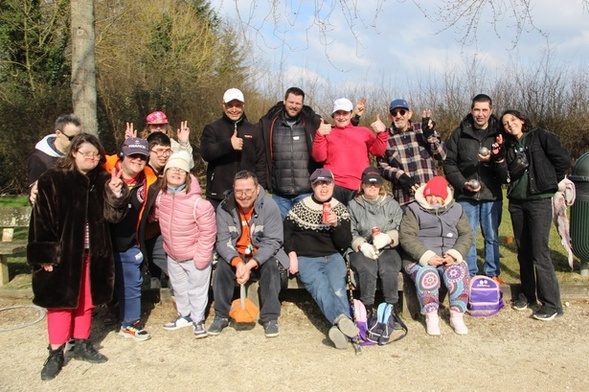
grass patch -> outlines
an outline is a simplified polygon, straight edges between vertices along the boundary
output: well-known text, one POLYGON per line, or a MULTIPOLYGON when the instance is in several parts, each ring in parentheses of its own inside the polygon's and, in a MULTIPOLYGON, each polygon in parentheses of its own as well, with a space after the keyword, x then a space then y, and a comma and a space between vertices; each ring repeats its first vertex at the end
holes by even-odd
POLYGON ((3 196, 1 197, 0 198, 0 206, 3 207, 20 207, 27 206, 29 205, 28 200, 28 196, 3 196))

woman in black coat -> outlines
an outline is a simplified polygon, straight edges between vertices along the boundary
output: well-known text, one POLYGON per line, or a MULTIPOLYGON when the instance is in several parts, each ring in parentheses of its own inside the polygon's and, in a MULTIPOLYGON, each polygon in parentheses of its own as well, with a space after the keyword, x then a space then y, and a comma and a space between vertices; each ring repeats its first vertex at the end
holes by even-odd
POLYGON ((558 284, 548 245, 550 231, 552 224, 552 197, 571 166, 571 161, 569 155, 555 134, 540 128, 536 128, 528 118, 517 110, 506 110, 500 119, 506 135, 504 146, 499 139, 492 151, 496 162, 508 167, 510 179, 507 196, 509 200, 509 207, 518 254, 522 292, 512 305, 515 310, 534 309, 533 317, 538 320, 547 321, 561 315, 563 311, 558 284), (536 305, 539 299, 541 306, 536 305))
POLYGON ((107 358, 97 352, 89 340, 93 307, 110 301, 113 293, 114 265, 109 224, 118 222, 125 215, 128 191, 116 173, 111 176, 103 169, 102 164, 105 160, 103 147, 95 136, 82 133, 73 139, 66 156, 58 161, 56 168, 47 171, 38 179, 38 194, 32 213, 29 230, 29 242, 27 248, 27 263, 33 267, 32 280, 35 304, 47 308, 47 316, 49 343, 49 355, 41 373, 41 379, 46 380, 54 378, 64 365, 64 345, 72 336, 76 341, 73 357, 93 363, 105 362, 107 358))

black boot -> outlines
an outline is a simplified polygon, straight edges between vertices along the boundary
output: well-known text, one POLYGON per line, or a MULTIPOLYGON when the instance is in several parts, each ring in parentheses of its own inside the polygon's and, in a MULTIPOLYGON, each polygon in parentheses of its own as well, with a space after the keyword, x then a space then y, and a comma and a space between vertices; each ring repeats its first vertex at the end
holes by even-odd
POLYGON ((90 340, 86 339, 76 339, 74 351, 73 358, 80 360, 86 361, 92 363, 105 363, 108 359, 107 357, 97 352, 90 340))
POLYGON ((49 352, 49 356, 45 362, 43 368, 41 372, 41 380, 50 380, 56 377, 62 369, 64 362, 64 350, 65 344, 64 344, 52 351, 50 344, 48 347, 49 352))

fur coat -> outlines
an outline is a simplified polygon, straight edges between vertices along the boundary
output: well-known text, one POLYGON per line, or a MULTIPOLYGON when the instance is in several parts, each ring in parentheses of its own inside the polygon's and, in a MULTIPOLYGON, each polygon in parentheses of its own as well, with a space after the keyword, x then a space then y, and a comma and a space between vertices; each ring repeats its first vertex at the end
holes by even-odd
POLYGON ((91 294, 93 305, 105 304, 111 300, 114 286, 114 262, 109 223, 116 223, 124 217, 128 201, 128 189, 123 185, 123 196, 117 199, 108 186, 110 175, 100 165, 86 175, 76 170, 50 169, 38 179, 38 196, 32 211, 27 249, 27 263, 33 267, 32 283, 34 296, 33 302, 38 306, 55 309, 64 308, 75 309, 78 305, 82 268, 85 251, 84 247, 85 225, 88 221, 90 257, 89 265, 91 294), (43 263, 53 264, 53 272, 47 272, 41 267, 43 263))

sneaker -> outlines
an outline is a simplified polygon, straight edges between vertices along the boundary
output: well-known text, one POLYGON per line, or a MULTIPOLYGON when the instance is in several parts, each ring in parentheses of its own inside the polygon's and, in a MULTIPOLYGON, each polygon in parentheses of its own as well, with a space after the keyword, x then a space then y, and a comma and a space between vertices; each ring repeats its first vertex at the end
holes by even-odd
POLYGON ((557 311, 547 311, 543 308, 538 309, 533 315, 533 318, 543 321, 550 321, 557 317, 558 313, 557 311))
POLYGON ((466 335, 469 332, 467 327, 464 322, 464 314, 459 312, 453 311, 451 309, 450 325, 454 330, 456 334, 462 335, 466 335))
POLYGON ((504 281, 498 276, 494 276, 490 278, 496 282, 496 283, 500 285, 504 284, 504 281))
POLYGON ((125 327, 122 325, 118 335, 125 338, 131 338, 137 341, 142 341, 149 340, 151 337, 148 332, 142 329, 140 325, 140 319, 130 325, 125 327))
POLYGON ((193 333, 196 339, 197 338, 204 338, 208 336, 208 333, 204 325, 204 321, 199 321, 201 322, 195 323, 193 325, 193 333))
POLYGON ((179 317, 172 321, 164 324, 163 328, 167 330, 175 330, 193 325, 192 319, 188 316, 179 316, 179 317))
POLYGON ((347 349, 348 345, 348 339, 340 330, 337 326, 332 326, 329 331, 328 334, 329 338, 333 343, 336 349, 347 349))
POLYGON ((277 322, 277 320, 271 320, 264 324, 264 333, 267 338, 277 337, 279 334, 279 330, 277 322))
POLYGON ((353 338, 359 334, 359 330, 355 324, 350 318, 343 314, 340 314, 335 320, 335 324, 342 333, 349 338, 353 338))
POLYGON ((524 294, 519 294, 518 298, 517 299, 513 301, 512 308, 516 310, 521 311, 526 310, 530 305, 529 301, 527 299, 524 294))
POLYGON ((229 323, 227 318, 225 318, 215 317, 213 321, 213 322, 208 329, 208 334, 215 336, 215 335, 219 335, 222 331, 223 329, 227 327, 229 323))
POLYGON ((429 312, 431 313, 426 313, 426 330, 427 334, 433 336, 437 336, 441 335, 440 327, 439 318, 438 314, 435 312, 429 312))

